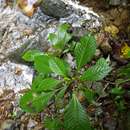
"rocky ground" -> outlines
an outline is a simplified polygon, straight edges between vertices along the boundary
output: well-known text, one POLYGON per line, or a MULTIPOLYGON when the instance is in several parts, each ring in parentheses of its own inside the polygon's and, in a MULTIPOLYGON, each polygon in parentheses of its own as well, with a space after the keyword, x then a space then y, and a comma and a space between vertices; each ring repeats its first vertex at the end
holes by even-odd
MULTIPOLYGON (((122 58, 119 52, 122 44, 126 42, 130 44, 129 36, 130 30, 129 28, 130 24, 130 9, 127 7, 118 6, 114 7, 109 7, 100 1, 96 0, 96 2, 87 0, 82 0, 80 4, 86 6, 86 8, 79 5, 77 11, 72 12, 68 17, 59 19, 45 15, 39 7, 37 11, 31 18, 23 14, 19 8, 5 7, 5 3, 0 4, 0 107, 0 130, 44 130, 43 120, 45 113, 48 114, 50 113, 50 107, 42 113, 36 114, 28 114, 23 112, 18 106, 19 99, 20 95, 24 93, 28 89, 31 84, 34 75, 34 71, 31 66, 24 62, 21 58, 23 53, 30 49, 36 48, 42 51, 46 51, 49 47, 49 42, 48 44, 47 37, 48 33, 55 31, 57 26, 61 23, 66 22, 72 24, 72 30, 77 38, 78 37, 84 34, 87 30, 94 32, 96 37, 99 48, 97 50, 96 57, 102 57, 100 56, 110 57, 113 67, 118 68, 124 64, 128 63, 128 59, 122 58), (94 12, 90 10, 91 7, 94 11, 94 12), (99 4, 96 4, 98 1, 99 4)), ((110 78, 115 74, 114 70, 108 79, 101 84, 99 82, 99 85, 103 91, 102 96, 97 99, 102 105, 96 108, 93 106, 88 106, 87 110, 92 116, 95 123, 94 123, 98 130, 129 130, 129 122, 128 117, 129 111, 125 111, 119 115, 113 102, 112 98, 108 96, 107 92, 114 83, 114 78, 110 78), (128 114, 124 114, 127 112, 128 114)), ((126 104, 128 103, 126 100, 126 104)))

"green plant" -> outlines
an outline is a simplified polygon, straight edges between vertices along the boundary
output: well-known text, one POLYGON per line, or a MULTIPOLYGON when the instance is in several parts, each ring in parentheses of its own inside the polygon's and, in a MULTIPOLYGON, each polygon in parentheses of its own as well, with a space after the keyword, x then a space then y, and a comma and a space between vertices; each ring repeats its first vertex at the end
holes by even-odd
POLYGON ((32 51, 26 52, 23 56, 23 60, 34 62, 34 68, 38 73, 37 77, 33 81, 31 89, 21 97, 20 104, 21 108, 26 112, 38 112, 42 111, 49 105, 54 104, 56 111, 52 117, 48 117, 45 121, 45 126, 51 130, 57 130, 61 128, 67 130, 91 130, 90 120, 84 108, 81 104, 78 98, 78 93, 82 91, 87 98, 89 102, 93 101, 95 96, 91 89, 86 86, 86 82, 90 81, 93 82, 103 79, 111 70, 111 68, 107 62, 104 58, 100 58, 96 63, 96 64, 86 68, 86 64, 90 63, 95 53, 96 49, 96 42, 94 37, 90 33, 82 37, 79 42, 70 42, 71 36, 67 31, 69 26, 66 24, 61 24, 56 33, 50 34, 48 38, 52 45, 54 52, 49 52, 43 53, 36 51, 32 51), (74 68, 65 60, 66 52, 68 52, 72 54, 76 62, 74 63, 76 64, 74 68), (60 106, 56 105, 60 103, 60 106), (60 112, 61 109, 64 112, 60 112))
POLYGON ((114 102, 116 106, 118 111, 121 112, 125 110, 126 109, 125 104, 125 102, 123 96, 125 92, 123 88, 119 86, 112 88, 111 93, 114 97, 114 102))
POLYGON ((114 101, 118 111, 121 112, 125 110, 126 108, 126 103, 124 97, 125 94, 129 92, 128 90, 127 92, 127 88, 125 91, 124 86, 128 84, 126 83, 130 81, 129 77, 130 75, 130 64, 128 64, 124 66, 119 68, 118 70, 117 68, 117 72, 116 74, 117 76, 115 82, 115 87, 112 88, 110 93, 111 93, 114 98, 114 101))

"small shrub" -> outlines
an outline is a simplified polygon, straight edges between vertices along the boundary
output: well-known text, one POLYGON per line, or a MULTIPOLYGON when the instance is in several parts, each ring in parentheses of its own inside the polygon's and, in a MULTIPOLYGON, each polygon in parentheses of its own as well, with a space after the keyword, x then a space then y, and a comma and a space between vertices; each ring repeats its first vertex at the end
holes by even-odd
POLYGON ((88 34, 82 37, 79 42, 75 42, 71 40, 72 35, 67 32, 69 26, 66 24, 62 24, 58 29, 56 33, 50 34, 48 38, 52 45, 54 52, 46 52, 42 53, 34 50, 26 52, 23 56, 23 60, 34 62, 34 67, 38 74, 36 78, 33 81, 31 89, 21 97, 20 104, 21 108, 26 112, 31 112, 31 113, 44 111, 43 110, 51 103, 55 104, 59 103, 63 104, 55 109, 58 109, 53 117, 47 117, 45 121, 45 126, 51 130, 60 130, 61 128, 67 130, 90 130, 92 129, 90 121, 88 116, 84 108, 81 104, 77 96, 79 92, 83 92, 89 101, 90 103, 95 98, 94 94, 91 89, 84 85, 86 82, 91 81, 93 82, 101 80, 111 71, 111 68, 107 62, 104 58, 100 58, 96 63, 96 64, 86 69, 86 65, 91 61, 95 53, 96 49, 96 42, 94 36, 88 34), (76 66, 73 69, 71 66, 65 59, 66 52, 70 52, 72 56, 73 55, 76 66), (60 112, 61 109, 64 112, 60 112))

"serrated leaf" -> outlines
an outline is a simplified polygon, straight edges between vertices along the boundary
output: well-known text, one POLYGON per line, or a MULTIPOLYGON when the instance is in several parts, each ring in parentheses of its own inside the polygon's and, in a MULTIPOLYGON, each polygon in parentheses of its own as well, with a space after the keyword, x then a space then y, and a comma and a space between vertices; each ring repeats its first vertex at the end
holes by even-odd
POLYGON ((91 125, 90 127, 90 122, 84 109, 80 103, 75 95, 73 93, 73 96, 65 111, 64 118, 64 120, 65 130, 92 130, 91 125))
POLYGON ((56 57, 49 60, 49 66, 50 68, 55 74, 66 77, 68 74, 70 70, 70 67, 68 63, 56 57))
POLYGON ((107 77, 107 75, 111 70, 111 68, 104 58, 100 58, 97 62, 96 65, 93 66, 88 69, 86 69, 88 70, 84 72, 80 79, 82 80, 97 81, 103 79, 106 75, 107 77))
POLYGON ((62 126, 62 124, 60 120, 56 118, 52 119, 51 118, 47 118, 44 120, 44 124, 45 128, 48 128, 48 130, 61 130, 62 126))
POLYGON ((57 86, 60 82, 61 84, 61 82, 62 81, 58 80, 51 78, 47 78, 45 79, 41 81, 41 80, 36 82, 38 82, 38 85, 32 85, 32 90, 36 92, 50 91, 54 90, 57 86))
POLYGON ((121 88, 123 87, 114 87, 116 88, 112 88, 111 93, 114 95, 122 95, 126 92, 121 88))
POLYGON ((24 59, 26 61, 33 62, 36 56, 43 55, 43 52, 41 52, 38 50, 30 50, 26 52, 22 57, 22 59, 24 59))
POLYGON ((91 60, 94 55, 96 51, 96 41, 94 37, 92 35, 88 34, 89 35, 84 36, 81 38, 79 44, 78 42, 75 48, 74 54, 75 54, 77 66, 78 70, 91 60))
POLYGON ((67 86, 64 87, 60 90, 56 96, 56 101, 58 101, 58 100, 63 98, 67 88, 67 86))
POLYGON ((32 84, 31 88, 33 92, 34 91, 35 93, 35 87, 36 89, 43 80, 43 77, 39 75, 35 77, 32 83, 32 84))
POLYGON ((41 56, 37 56, 34 61, 34 66, 37 71, 41 73, 47 74, 52 72, 49 66, 49 61, 50 57, 47 55, 39 55, 41 56))
POLYGON ((89 103, 92 103, 95 99, 95 92, 92 90, 87 88, 84 90, 84 94, 89 103))
POLYGON ((120 76, 123 77, 129 78, 130 76, 130 64, 128 64, 122 67, 117 71, 119 73, 117 74, 120 78, 120 76))
POLYGON ((61 25, 60 25, 56 33, 53 33, 49 34, 48 38, 49 40, 52 44, 54 48, 61 49, 61 51, 64 47, 66 43, 69 43, 67 42, 71 39, 71 35, 68 33, 67 32, 67 31, 69 27, 69 25, 67 24, 63 24, 61 25))
POLYGON ((20 107, 26 112, 33 113, 42 111, 47 105, 49 101, 53 95, 53 94, 52 92, 46 93, 37 94, 31 91, 28 92, 21 97, 20 102, 20 107))

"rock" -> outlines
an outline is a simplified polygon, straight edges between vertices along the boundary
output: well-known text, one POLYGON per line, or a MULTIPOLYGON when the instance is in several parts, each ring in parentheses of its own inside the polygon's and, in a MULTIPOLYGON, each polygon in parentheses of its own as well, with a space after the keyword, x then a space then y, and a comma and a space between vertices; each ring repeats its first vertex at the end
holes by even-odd
MULTIPOLYGON (((48 27, 45 22, 47 22, 48 16, 44 16, 40 11, 31 19, 24 15, 19 11, 17 9, 13 9, 9 8, 4 9, 4 12, 0 7, 0 19, 1 19, 0 23, 1 29, 0 27, 0 32, 2 32, 0 51, 0 62, 8 58, 11 58, 16 61, 19 60, 21 60, 21 55, 26 51, 29 49, 39 49, 43 51, 48 46, 47 37, 48 33, 53 31, 54 30, 53 27, 48 27), (25 33, 26 30, 31 30, 32 33, 28 34, 25 33)), ((53 26, 55 26, 54 24, 53 26)))
POLYGON ((101 27, 101 23, 98 19, 97 17, 93 17, 92 14, 87 14, 79 15, 74 13, 69 16, 65 18, 61 18, 60 21, 62 23, 67 23, 71 24, 74 29, 75 29, 74 32, 75 33, 80 33, 81 31, 85 33, 87 31, 93 29, 99 29, 97 28, 101 27))
POLYGON ((99 47, 106 39, 105 33, 99 33, 95 35, 97 46, 99 47))
POLYGON ((43 0, 42 2, 41 9, 42 9, 44 13, 57 18, 62 18, 62 20, 60 21, 66 22, 72 24, 73 22, 73 26, 77 27, 83 24, 84 23, 88 25, 86 25, 89 29, 89 26, 94 27, 94 25, 98 26, 98 27, 102 24, 98 24, 100 23, 99 16, 89 8, 87 7, 82 6, 77 3, 78 2, 74 2, 71 0, 48 0, 50 1, 46 0, 43 0))
POLYGON ((37 126, 33 129, 36 130, 43 130, 44 128, 43 129, 43 124, 37 126))
POLYGON ((100 57, 101 53, 100 49, 96 49, 95 57, 96 59, 100 57))
POLYGON ((5 120, 2 124, 0 128, 0 130, 14 130, 16 125, 15 121, 11 120, 5 120))
POLYGON ((35 121, 31 119, 30 119, 27 125, 27 129, 30 130, 35 127, 38 123, 35 121))
MULTIPOLYGON (((49 46, 47 38, 48 34, 54 32, 59 24, 63 23, 67 23, 71 24, 74 29, 75 27, 74 31, 76 31, 76 33, 81 31, 84 33, 88 30, 94 28, 98 28, 102 25, 99 19, 99 16, 91 10, 89 8, 78 5, 73 2, 65 2, 65 4, 73 7, 75 11, 68 17, 64 18, 62 18, 59 20, 54 19, 48 16, 43 14, 41 10, 39 8, 32 18, 30 18, 21 13, 18 9, 4 8, 6 9, 0 8, 0 20, 1 18, 0 25, 1 38, 0 41, 1 44, 0 49, 0 63, 9 58, 13 59, 13 61, 16 61, 21 62, 21 57, 23 53, 30 49, 37 49, 43 51, 45 51, 49 46)), ((59 0, 57 1, 53 1, 54 3, 57 2, 60 4, 59 0)))
POLYGON ((52 27, 45 29, 39 33, 37 37, 37 34, 34 35, 33 36, 31 39, 29 39, 23 43, 21 44, 24 44, 20 46, 15 50, 10 50, 9 48, 8 52, 7 57, 13 60, 14 61, 22 62, 22 58, 21 58, 23 54, 29 50, 35 49, 36 50, 44 51, 48 50, 49 46, 50 46, 48 41, 47 38, 48 34, 54 32, 55 28, 50 28, 52 27), (36 35, 36 37, 34 36, 36 35))
MULTIPOLYGON (((104 54, 107 54, 112 51, 112 48, 109 42, 109 38, 106 34, 105 36, 105 33, 98 33, 96 36, 96 42, 98 47, 102 50, 104 54)), ((97 50, 97 54, 95 55, 99 55, 100 52, 97 50)))
POLYGON ((68 9, 66 4, 64 4, 66 3, 61 0, 42 0, 41 7, 42 11, 46 14, 50 16, 58 18, 65 17, 69 16, 71 14, 71 10, 69 8, 68 9))
POLYGON ((65 58, 69 65, 73 68, 77 65, 76 64, 74 60, 74 58, 69 52, 66 56, 66 58, 65 58))
POLYGON ((21 91, 19 90, 24 89, 30 87, 31 83, 32 85, 33 74, 33 70, 29 67, 25 65, 20 64, 12 63, 9 61, 5 63, 3 63, 0 67, 0 90, 4 88, 5 89, 12 89, 16 92, 21 91), (19 67, 20 72, 16 73, 16 72, 19 67))
MULTIPOLYGON (((0 80, 0 91, 4 88, 13 89, 17 92, 22 89, 26 89, 27 88, 31 85, 33 76, 33 70, 29 67, 26 65, 21 65, 26 63, 21 58, 24 53, 28 50, 35 49, 37 49, 41 51, 45 51, 49 49, 50 45, 47 39, 49 33, 51 33, 55 32, 58 25, 62 23, 67 23, 71 24, 73 28, 73 32, 77 35, 74 36, 81 36, 86 33, 86 31, 94 28, 98 29, 101 25, 100 17, 95 13, 93 11, 86 7, 81 6, 69 0, 65 0, 63 6, 71 7, 71 11, 72 14, 65 18, 61 18, 58 20, 46 15, 42 12, 40 8, 39 7, 37 11, 32 17, 28 17, 23 14, 19 9, 15 8, 11 8, 9 7, 5 8, 0 5, 0 80)), ((60 4, 59 0, 58 1, 54 1, 50 0, 53 2, 51 3, 59 2, 59 5, 60 4)), ((62 0, 61 5, 63 2, 62 0)), ((49 4, 48 1, 47 4, 49 4)))
POLYGON ((101 47, 102 51, 106 54, 107 54, 112 51, 112 48, 107 39, 106 41, 102 43, 100 47, 101 47))
POLYGON ((23 115, 22 115, 20 119, 21 123, 26 124, 24 123, 28 123, 30 116, 29 118, 30 115, 26 113, 23 115))

